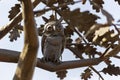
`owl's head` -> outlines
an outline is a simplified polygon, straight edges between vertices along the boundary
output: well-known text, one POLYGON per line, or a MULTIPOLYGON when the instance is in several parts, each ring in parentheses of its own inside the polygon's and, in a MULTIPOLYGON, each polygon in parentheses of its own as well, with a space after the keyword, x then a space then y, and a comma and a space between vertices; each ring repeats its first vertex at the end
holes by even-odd
POLYGON ((64 32, 64 29, 61 23, 62 22, 54 21, 49 21, 51 22, 46 23, 44 27, 44 31, 42 32, 46 33, 51 34, 49 33, 60 32, 64 32))
POLYGON ((57 22, 53 21, 49 21, 51 22, 46 23, 44 27, 44 32, 50 32, 55 31, 55 23, 57 22))

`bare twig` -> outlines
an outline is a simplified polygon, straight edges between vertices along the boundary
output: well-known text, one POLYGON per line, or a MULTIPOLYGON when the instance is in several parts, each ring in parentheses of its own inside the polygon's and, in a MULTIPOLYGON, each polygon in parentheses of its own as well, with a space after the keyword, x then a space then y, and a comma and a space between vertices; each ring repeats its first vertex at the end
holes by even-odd
POLYGON ((120 24, 116 24, 114 25, 120 26, 120 24))
POLYGON ((108 52, 102 57, 100 58, 105 59, 111 57, 113 57, 117 55, 120 51, 120 45, 118 45, 114 48, 112 48, 114 49, 108 52))
POLYGON ((120 56, 114 56, 115 58, 120 59, 120 56))
MULTIPOLYGON (((85 59, 83 57, 79 56, 78 51, 77 53, 75 49, 74 51, 74 48, 67 47, 76 55, 78 55, 76 56, 82 59, 85 59)), ((101 75, 94 67, 90 66, 89 67, 97 74, 98 74, 101 79, 104 80, 104 79, 101 75)))
POLYGON ((84 38, 75 27, 74 30, 79 36, 85 43, 85 44, 89 44, 88 43, 84 38))
POLYGON ((101 54, 100 58, 104 57, 105 54, 106 56, 106 54, 109 50, 111 47, 111 45, 109 45, 103 54, 101 54))
POLYGON ((104 80, 104 79, 101 75, 94 67, 90 66, 89 67, 97 74, 98 74, 101 79, 104 80))
POLYGON ((120 36, 120 31, 115 24, 112 24, 118 33, 120 36))

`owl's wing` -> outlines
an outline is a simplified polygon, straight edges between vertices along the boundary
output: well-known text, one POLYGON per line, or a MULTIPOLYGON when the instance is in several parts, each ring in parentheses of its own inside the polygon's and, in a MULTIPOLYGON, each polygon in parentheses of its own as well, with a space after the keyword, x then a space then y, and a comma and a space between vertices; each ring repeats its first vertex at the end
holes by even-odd
POLYGON ((44 44, 47 36, 43 35, 42 37, 41 44, 41 49, 43 56, 44 54, 44 44))
POLYGON ((65 35, 64 37, 63 35, 62 45, 61 54, 62 54, 66 45, 65 35))

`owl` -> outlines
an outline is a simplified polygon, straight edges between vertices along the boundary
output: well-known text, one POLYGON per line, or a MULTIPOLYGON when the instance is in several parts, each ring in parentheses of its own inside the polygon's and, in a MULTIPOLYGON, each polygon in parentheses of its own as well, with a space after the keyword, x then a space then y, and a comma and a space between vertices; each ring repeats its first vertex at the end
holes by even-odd
POLYGON ((56 21, 51 21, 47 23, 46 23, 44 27, 43 35, 42 36, 41 47, 42 51, 41 49, 43 56, 43 61, 48 62, 59 63, 60 62, 60 58, 63 52, 65 44, 64 27, 63 29, 63 27, 61 23, 62 22, 56 21))

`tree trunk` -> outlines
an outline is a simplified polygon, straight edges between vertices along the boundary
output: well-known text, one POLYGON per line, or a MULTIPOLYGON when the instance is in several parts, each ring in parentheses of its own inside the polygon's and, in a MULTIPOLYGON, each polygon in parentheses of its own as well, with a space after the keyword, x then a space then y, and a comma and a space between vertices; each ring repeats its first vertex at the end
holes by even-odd
POLYGON ((33 11, 33 6, 31 2, 31 0, 23 0, 21 1, 22 3, 22 7, 23 13, 22 11, 22 16, 24 20, 24 46, 23 50, 20 55, 19 59, 18 64, 15 75, 13 79, 14 80, 32 80, 32 78, 36 64, 37 57, 38 45, 39 47, 38 39, 37 30, 35 26, 34 16, 33 11))

